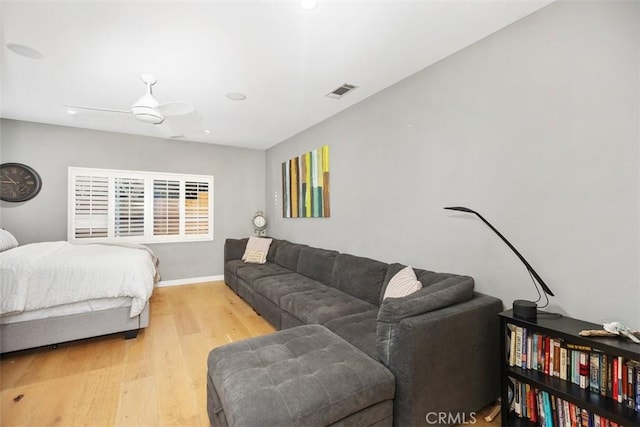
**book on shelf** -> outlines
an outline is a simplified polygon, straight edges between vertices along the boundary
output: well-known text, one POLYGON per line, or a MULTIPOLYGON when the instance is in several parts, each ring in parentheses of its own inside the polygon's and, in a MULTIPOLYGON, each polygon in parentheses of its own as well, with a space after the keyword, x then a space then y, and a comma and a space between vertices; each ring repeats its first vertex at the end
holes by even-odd
MULTIPOLYGON (((511 366, 526 370, 538 371, 550 377, 555 377, 574 384, 587 391, 615 401, 640 413, 640 361, 607 354, 597 348, 573 343, 516 325, 508 324, 508 336, 510 340, 507 346, 508 356, 505 360, 511 366)), ((536 397, 540 394, 536 390, 525 388, 519 389, 515 387, 516 403, 514 409, 520 417, 539 419, 549 415, 549 409, 539 405, 545 401, 536 397)), ((581 419, 580 411, 573 414, 569 406, 564 406, 550 411, 565 420, 577 417, 581 419)), ((548 406, 552 407, 559 403, 550 401, 548 406)), ((592 417, 589 427, 594 426, 594 417, 592 417)))
POLYGON ((599 393, 600 391, 600 372, 601 354, 597 351, 592 351, 589 355, 589 387, 592 392, 599 393))
POLYGON ((616 427, 620 425, 599 414, 592 412, 585 408, 563 399, 548 392, 510 378, 514 386, 514 397, 519 397, 511 402, 511 410, 520 418, 527 419, 537 426, 546 427, 562 427, 566 426, 573 427, 616 427))

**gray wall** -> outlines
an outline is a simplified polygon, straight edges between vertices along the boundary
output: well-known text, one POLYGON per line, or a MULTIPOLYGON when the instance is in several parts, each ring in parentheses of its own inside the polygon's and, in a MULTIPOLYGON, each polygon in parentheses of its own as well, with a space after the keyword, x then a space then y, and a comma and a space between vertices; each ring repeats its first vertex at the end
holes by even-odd
POLYGON ((20 244, 67 239, 67 168, 71 166, 214 175, 214 240, 206 242, 166 243, 150 245, 158 256, 163 281, 223 274, 223 246, 225 237, 246 236, 252 232, 250 220, 255 211, 263 208, 264 199, 265 151, 242 149, 214 145, 136 136, 8 120, 0 120, 0 162, 23 162, 35 168, 42 177, 43 187, 39 195, 30 201, 14 204, 0 201, 0 225, 14 233, 20 244))
POLYGON ((267 213, 271 220, 270 234, 295 241, 424 268, 473 275, 477 290, 500 297, 509 308, 514 298, 537 298, 525 268, 503 243, 476 217, 442 210, 444 206, 463 205, 479 211, 515 245, 556 294, 549 309, 596 322, 617 319, 640 329, 639 127, 639 2, 557 2, 267 151, 267 213), (283 219, 281 205, 281 162, 327 143, 331 150, 331 219, 283 219))

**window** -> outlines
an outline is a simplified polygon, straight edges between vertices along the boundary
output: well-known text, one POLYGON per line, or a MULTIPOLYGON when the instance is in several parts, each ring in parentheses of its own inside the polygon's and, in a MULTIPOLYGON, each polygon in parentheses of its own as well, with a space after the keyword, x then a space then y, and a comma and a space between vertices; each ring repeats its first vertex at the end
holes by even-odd
POLYGON ((145 243, 213 240, 213 176, 80 168, 70 167, 69 172, 68 240, 72 242, 86 242, 109 241, 145 243))

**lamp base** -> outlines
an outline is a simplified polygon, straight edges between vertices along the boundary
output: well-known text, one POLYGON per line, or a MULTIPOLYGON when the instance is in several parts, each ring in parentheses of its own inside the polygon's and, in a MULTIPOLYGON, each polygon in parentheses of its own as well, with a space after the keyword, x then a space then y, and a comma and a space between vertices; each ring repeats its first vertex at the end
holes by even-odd
POLYGON ((513 303, 513 313, 514 317, 535 322, 537 319, 537 306, 535 302, 524 300, 515 300, 513 303))

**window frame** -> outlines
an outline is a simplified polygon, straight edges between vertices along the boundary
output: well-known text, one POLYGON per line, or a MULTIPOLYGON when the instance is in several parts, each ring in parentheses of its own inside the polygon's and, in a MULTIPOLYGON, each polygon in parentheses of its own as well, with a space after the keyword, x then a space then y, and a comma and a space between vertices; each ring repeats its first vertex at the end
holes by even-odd
MULTIPOLYGON (((210 175, 182 174, 178 173, 122 170, 80 167, 68 167, 68 177, 67 240, 72 243, 169 243, 199 241, 210 241, 214 239, 214 177, 210 175), (142 179, 144 183, 143 235, 116 235, 116 178, 133 180, 142 179), (103 182, 107 179, 107 202, 106 236, 86 237, 78 237, 78 223, 103 225, 105 220, 97 214, 94 219, 91 214, 83 219, 78 218, 77 208, 81 202, 76 199, 79 177, 93 177, 87 181, 103 182), (178 218, 179 222, 177 234, 156 235, 155 227, 157 218, 154 214, 156 207, 155 181, 179 181, 179 189, 178 218), (196 234, 187 232, 187 217, 194 200, 196 204, 196 234), (206 191, 196 193, 195 200, 192 192, 188 194, 187 183, 195 183, 197 188, 204 187, 206 191), (197 233, 201 227, 205 232, 197 233)), ((96 204, 104 208, 104 190, 96 204)), ((87 207, 93 208, 93 199, 89 196, 87 207)), ((92 196, 95 187, 91 186, 86 190, 92 196)), ((132 221, 131 217, 125 217, 128 223, 132 221)))

